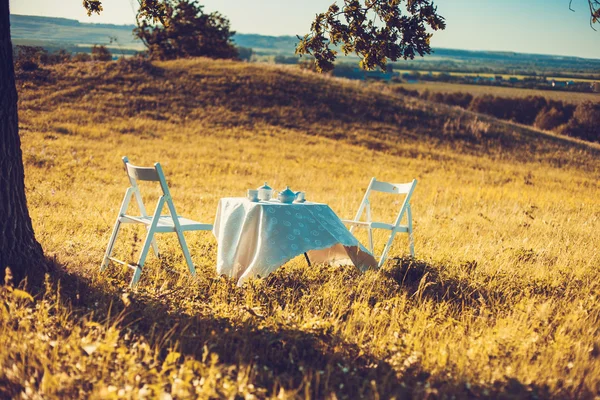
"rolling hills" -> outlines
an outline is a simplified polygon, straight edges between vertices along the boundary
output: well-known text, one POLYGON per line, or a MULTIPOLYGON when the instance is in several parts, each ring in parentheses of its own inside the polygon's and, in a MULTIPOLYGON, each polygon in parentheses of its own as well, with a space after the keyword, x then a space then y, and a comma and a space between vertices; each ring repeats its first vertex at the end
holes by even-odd
MULTIPOLYGON (((600 60, 556 55, 527 54, 510 52, 474 51, 455 49, 435 48, 433 54, 428 57, 411 60, 403 60, 393 63, 394 68, 398 70, 406 69, 428 71, 438 70, 463 72, 470 71, 478 73, 502 73, 514 75, 517 71, 550 75, 557 74, 574 78, 582 75, 595 77, 600 67, 600 60)), ((133 25, 120 25, 87 23, 64 18, 55 18, 12 14, 11 19, 11 33, 14 44, 36 45, 55 50, 66 48, 72 51, 89 49, 93 44, 106 45, 113 48, 113 53, 117 54, 143 50, 143 45, 132 36, 133 25), (111 37, 116 38, 116 42, 110 42, 111 37)), ((270 36, 239 32, 232 38, 237 46, 252 48, 258 55, 270 55, 293 56, 298 39, 295 35, 285 36, 270 36)), ((359 60, 352 55, 349 62, 356 64, 359 60)), ((296 32, 301 36, 307 32, 296 32)), ((339 61, 349 60, 344 58, 339 61)))
MULTIPOLYGON (((277 398, 370 398, 437 397, 594 398, 600 389, 600 252, 600 183, 600 146, 543 133, 451 107, 404 97, 382 86, 368 86, 285 67, 195 59, 151 64, 136 60, 116 62, 60 65, 19 77, 19 114, 29 207, 39 241, 61 269, 32 301, 1 290, 5 306, 0 309, 0 340, 12 350, 0 353, 0 395, 39 394, 46 398, 72 397, 277 398), (394 258, 381 270, 362 274, 352 267, 306 266, 302 259, 293 260, 265 279, 252 281, 240 288, 227 278, 215 275, 216 241, 208 234, 189 235, 188 242, 199 275, 195 278, 168 272, 165 268, 186 271, 174 237, 159 238, 163 259, 150 258, 137 290, 126 289, 130 272, 113 265, 102 275, 97 270, 127 182, 119 157, 125 155, 141 166, 161 161, 180 214, 211 223, 219 198, 241 195, 266 181, 277 189, 290 185, 311 199, 326 202, 341 217, 354 214, 370 177, 391 181, 419 179, 413 202, 417 259, 406 258, 406 240, 400 237, 390 253, 394 258)), ((134 259, 143 232, 130 229, 115 249, 120 257, 134 259)), ((398 207, 394 198, 374 198, 375 217, 391 219, 398 207)), ((381 247, 386 237, 376 236, 376 246, 381 247)))

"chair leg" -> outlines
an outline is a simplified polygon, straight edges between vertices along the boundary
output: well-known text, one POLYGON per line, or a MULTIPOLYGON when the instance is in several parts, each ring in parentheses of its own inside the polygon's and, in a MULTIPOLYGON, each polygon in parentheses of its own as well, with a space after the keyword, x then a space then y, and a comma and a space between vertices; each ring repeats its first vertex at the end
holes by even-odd
POLYGON ((414 239, 413 235, 412 218, 412 211, 410 205, 409 205, 407 209, 408 226, 409 244, 410 251, 411 257, 415 258, 414 257, 415 255, 414 248, 414 239))
POLYGON ((409 232, 409 245, 411 257, 415 258, 414 244, 414 240, 412 228, 409 232))
POLYGON ((120 218, 117 218, 116 222, 107 247, 100 269, 101 272, 105 270, 108 266, 109 262, 109 258, 112 254, 112 253, 121 224, 120 218))
POLYGON ((190 272, 192 276, 196 276, 196 271, 189 252, 185 238, 182 231, 178 231, 177 234, 181 248, 183 253, 190 272))
POLYGON ((135 270, 134 273, 134 274, 130 283, 130 288, 132 288, 136 286, 139 281, 141 277, 142 268, 143 267, 138 265, 135 270))
POLYGON ((387 258, 388 253, 391 246, 393 242, 395 236, 395 232, 393 231, 390 235, 390 237, 382 253, 380 260, 378 264, 378 268, 381 268, 384 264, 387 258))
POLYGON ((147 234, 140 256, 133 276, 131 282, 130 287, 134 287, 138 282, 141 276, 142 269, 150 247, 153 240, 154 231, 150 229, 147 234))
POLYGON ((373 235, 373 230, 370 226, 368 230, 368 234, 370 249, 371 253, 374 253, 373 235))
POLYGON ((160 256, 158 247, 156 241, 157 240, 153 237, 151 244, 153 251, 157 258, 160 256))

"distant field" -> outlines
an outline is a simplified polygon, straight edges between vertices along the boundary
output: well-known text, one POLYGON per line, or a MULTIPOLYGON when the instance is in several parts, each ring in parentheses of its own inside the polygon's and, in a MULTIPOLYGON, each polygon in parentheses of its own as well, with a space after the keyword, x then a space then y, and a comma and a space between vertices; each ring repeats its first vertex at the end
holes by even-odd
POLYGON ((436 82, 425 82, 414 84, 398 84, 409 90, 416 90, 420 92, 426 91, 447 93, 456 92, 464 92, 469 93, 475 96, 490 94, 503 97, 516 97, 541 96, 553 100, 557 100, 577 104, 587 101, 591 101, 596 102, 600 101, 600 93, 585 93, 561 91, 553 91, 529 89, 503 87, 479 85, 457 84, 436 82))
MULTIPOLYGON (((436 71, 412 70, 395 70, 401 74, 408 73, 412 73, 417 72, 421 74, 427 74, 430 72, 435 76, 442 74, 447 74, 453 76, 466 76, 487 78, 501 76, 505 80, 512 78, 516 78, 520 80, 533 77, 535 75, 511 74, 481 73, 477 72, 458 72, 436 71)), ((573 72, 569 72, 569 76, 565 77, 545 76, 549 80, 565 81, 584 82, 595 82, 599 79, 591 79, 579 77, 582 74, 573 72)))

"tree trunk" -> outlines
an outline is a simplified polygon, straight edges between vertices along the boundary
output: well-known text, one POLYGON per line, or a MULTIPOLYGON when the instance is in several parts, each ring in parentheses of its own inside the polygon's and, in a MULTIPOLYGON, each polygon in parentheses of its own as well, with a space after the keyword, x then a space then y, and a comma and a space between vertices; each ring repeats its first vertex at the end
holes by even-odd
POLYGON ((25 196, 24 173, 18 128, 17 99, 10 32, 10 17, 8 0, 0 0, 0 276, 4 276, 5 267, 10 267, 17 281, 33 272, 39 273, 48 269, 49 264, 45 261, 42 248, 35 238, 25 196))

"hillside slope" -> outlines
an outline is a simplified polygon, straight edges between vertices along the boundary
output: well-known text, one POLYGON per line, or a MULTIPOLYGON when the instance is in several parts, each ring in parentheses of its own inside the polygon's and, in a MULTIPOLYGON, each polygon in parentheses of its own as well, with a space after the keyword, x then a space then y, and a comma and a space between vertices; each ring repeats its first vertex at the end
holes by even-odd
POLYGON ((598 147, 517 127, 496 120, 441 105, 420 101, 394 93, 384 86, 366 86, 362 83, 329 78, 291 68, 232 62, 215 62, 208 60, 189 60, 165 63, 134 65, 130 63, 103 65, 58 66, 45 83, 38 81, 39 89, 30 94, 38 99, 30 103, 38 109, 52 113, 56 107, 68 105, 70 112, 81 111, 98 121, 105 121, 141 118, 177 123, 192 121, 216 127, 238 126, 251 129, 262 124, 290 129, 302 133, 327 137, 393 153, 399 151, 399 144, 407 143, 424 145, 434 149, 440 146, 495 157, 509 156, 532 162, 563 162, 590 167, 588 155, 598 155, 598 147), (586 154, 580 158, 575 153, 586 154))
MULTIPOLYGON (((393 95, 383 87, 370 87, 285 68, 198 59, 154 64, 110 63, 59 66, 19 80, 19 112, 28 201, 36 233, 46 251, 61 268, 33 302, 0 288, 0 342, 12 351, 0 353, 0 397, 41 396, 45 398, 127 397, 228 398, 373 398, 438 397, 593 398, 600 388, 600 213, 600 160, 598 146, 556 137, 451 108, 393 95), (190 279, 175 238, 166 234, 158 238, 162 259, 150 256, 136 291, 126 289, 131 272, 114 265, 101 275, 97 270, 127 183, 120 159, 124 154, 139 166, 162 162, 179 213, 210 224, 221 197, 240 196, 267 181, 272 187, 307 191, 307 199, 325 202, 341 217, 353 216, 371 176, 388 181, 419 180, 412 204, 416 234, 416 260, 407 260, 407 238, 399 236, 384 269, 362 274, 352 267, 308 266, 300 256, 263 280, 254 280, 242 287, 215 273, 217 243, 209 233, 188 234, 188 243, 199 276, 190 279)), ((144 232, 131 228, 117 241, 116 256, 135 261, 144 232)), ((399 206, 396 197, 374 197, 373 211, 375 219, 392 220, 399 206)), ((374 244, 381 249, 387 237, 377 233, 374 244)), ((155 189, 144 187, 150 209, 155 189)))

